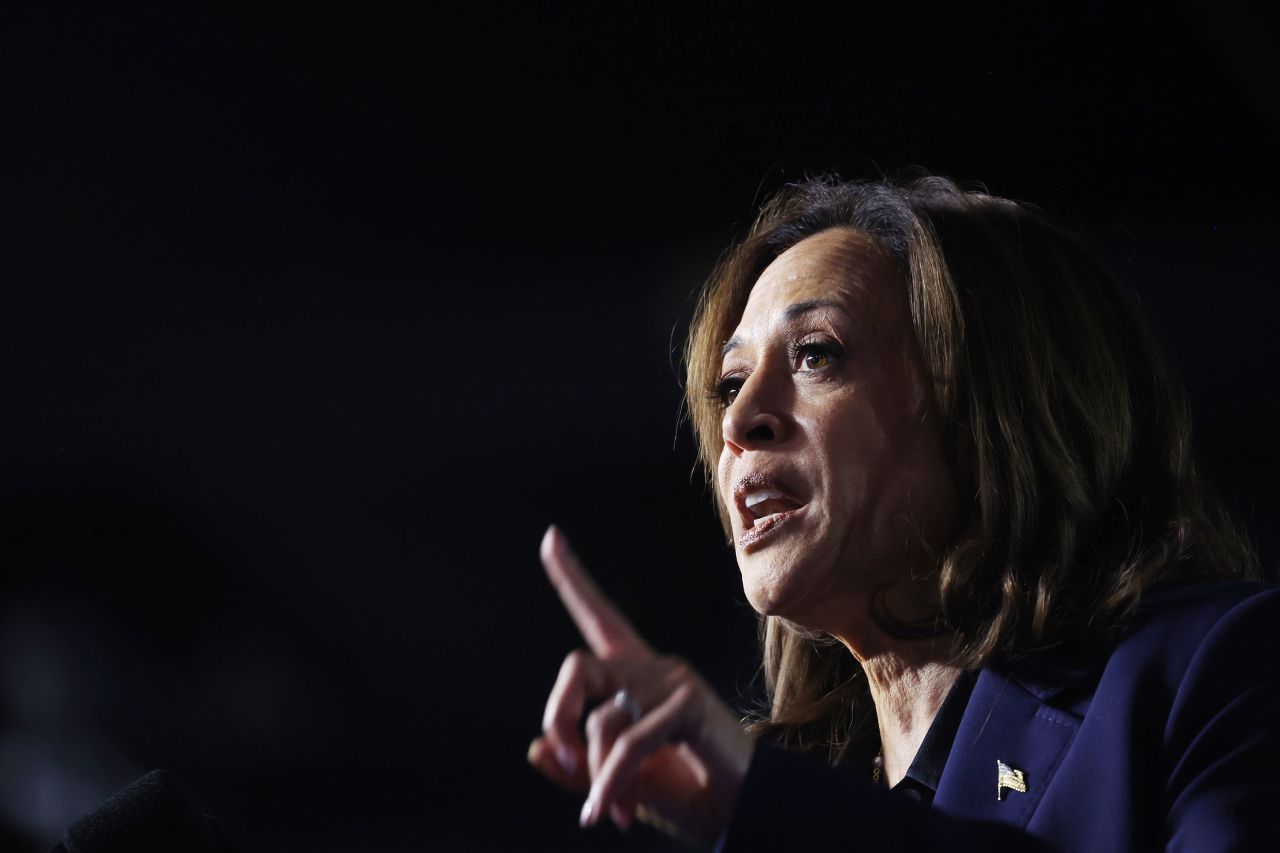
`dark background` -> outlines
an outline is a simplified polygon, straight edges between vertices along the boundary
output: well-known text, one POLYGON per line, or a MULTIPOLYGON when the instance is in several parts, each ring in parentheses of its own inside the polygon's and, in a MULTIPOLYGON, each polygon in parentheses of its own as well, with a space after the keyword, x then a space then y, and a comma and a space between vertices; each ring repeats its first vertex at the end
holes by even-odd
POLYGON ((1280 264, 1280 78, 1273 4, 1180 2, 1137 12, 1090 4, 1020 4, 994 15, 896 4, 803 8, 637 4, 492 4, 444 12, 420 4, 168 9, 157 12, 7 6, 3 18, 3 240, 0 330, 4 404, 0 430, 0 800, 1 848, 46 850, 69 821, 151 766, 170 768, 245 850, 674 849, 652 832, 577 831, 578 800, 541 781, 523 762, 560 660, 579 640, 544 581, 535 552, 543 528, 556 520, 655 646, 687 655, 729 699, 751 695, 754 627, 679 421, 678 351, 696 287, 766 193, 810 170, 865 177, 912 164, 1036 203, 1091 238, 1139 297, 1192 391, 1203 458, 1275 572, 1279 507, 1274 289, 1280 264))

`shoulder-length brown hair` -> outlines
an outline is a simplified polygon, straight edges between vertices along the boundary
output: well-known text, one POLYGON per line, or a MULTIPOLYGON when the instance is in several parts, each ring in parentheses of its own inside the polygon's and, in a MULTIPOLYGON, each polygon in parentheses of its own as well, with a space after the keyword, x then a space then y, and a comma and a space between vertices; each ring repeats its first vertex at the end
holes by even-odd
MULTIPOLYGON (((950 454, 964 453, 974 492, 966 528, 936 561, 941 607, 934 624, 955 638, 955 661, 968 669, 1034 652, 1104 639, 1122 628, 1144 591, 1160 581, 1257 574, 1253 551, 1222 503, 1199 476, 1192 456, 1190 418, 1185 398, 1133 301, 1083 243, 1027 206, 980 192, 965 192, 944 178, 926 177, 904 182, 845 182, 823 177, 788 186, 765 204, 749 233, 728 252, 703 288, 686 346, 687 404, 708 478, 712 481, 722 447, 722 408, 705 392, 719 377, 722 347, 739 320, 751 288, 768 263, 802 239, 830 228, 853 228, 870 236, 896 261, 907 283, 913 327, 932 378, 934 400, 950 454)), ((794 747, 824 750, 838 762, 857 722, 868 715, 865 680, 844 647, 773 616, 762 620, 763 665, 770 708, 758 727, 794 747)), ((729 532, 727 511, 716 494, 722 522, 729 532)))

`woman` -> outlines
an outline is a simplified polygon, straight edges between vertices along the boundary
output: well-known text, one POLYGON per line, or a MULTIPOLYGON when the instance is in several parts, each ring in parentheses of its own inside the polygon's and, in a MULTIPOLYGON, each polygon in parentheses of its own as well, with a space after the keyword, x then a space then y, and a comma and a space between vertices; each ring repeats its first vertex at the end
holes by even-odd
POLYGON ((567 657, 529 760, 556 782, 589 791, 581 816, 584 827, 609 817, 624 829, 637 815, 675 833, 734 849, 991 849, 991 844, 1066 849, 1232 849, 1265 845, 1278 788, 1280 677, 1268 644, 1280 614, 1280 594, 1258 582, 1251 549, 1194 467, 1185 401, 1131 301, 1081 243, 1025 206, 926 177, 905 184, 811 181, 790 187, 766 205, 749 234, 724 260, 704 289, 686 350, 688 407, 749 600, 761 616, 768 714, 743 726, 685 663, 651 651, 596 589, 554 528, 543 541, 542 562, 591 648, 567 657))

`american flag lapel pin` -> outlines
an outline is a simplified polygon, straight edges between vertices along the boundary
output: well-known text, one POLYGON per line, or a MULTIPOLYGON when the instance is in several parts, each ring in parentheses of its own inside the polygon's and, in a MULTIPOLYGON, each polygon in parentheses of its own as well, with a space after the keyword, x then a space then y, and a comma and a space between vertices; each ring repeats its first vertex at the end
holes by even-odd
POLYGON ((1026 777, 1022 770, 1014 768, 1002 761, 997 760, 997 800, 1002 801, 1005 797, 1005 791, 1010 790, 1022 793, 1027 793, 1026 777))

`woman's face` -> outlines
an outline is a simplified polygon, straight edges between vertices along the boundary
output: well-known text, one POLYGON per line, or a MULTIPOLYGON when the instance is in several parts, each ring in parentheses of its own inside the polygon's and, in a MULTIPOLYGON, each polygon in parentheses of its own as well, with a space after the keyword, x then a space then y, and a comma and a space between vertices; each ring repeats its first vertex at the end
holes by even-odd
POLYGON ((932 556, 957 530, 958 503, 951 463, 943 453, 940 422, 933 408, 931 386, 910 320, 905 282, 865 235, 849 229, 832 229, 807 238, 777 258, 757 280, 735 332, 726 345, 718 394, 725 407, 717 486, 730 514, 745 591, 756 611, 839 634, 851 619, 863 621, 870 596, 878 588, 893 587, 893 601, 912 601, 911 576, 932 568, 932 556))

